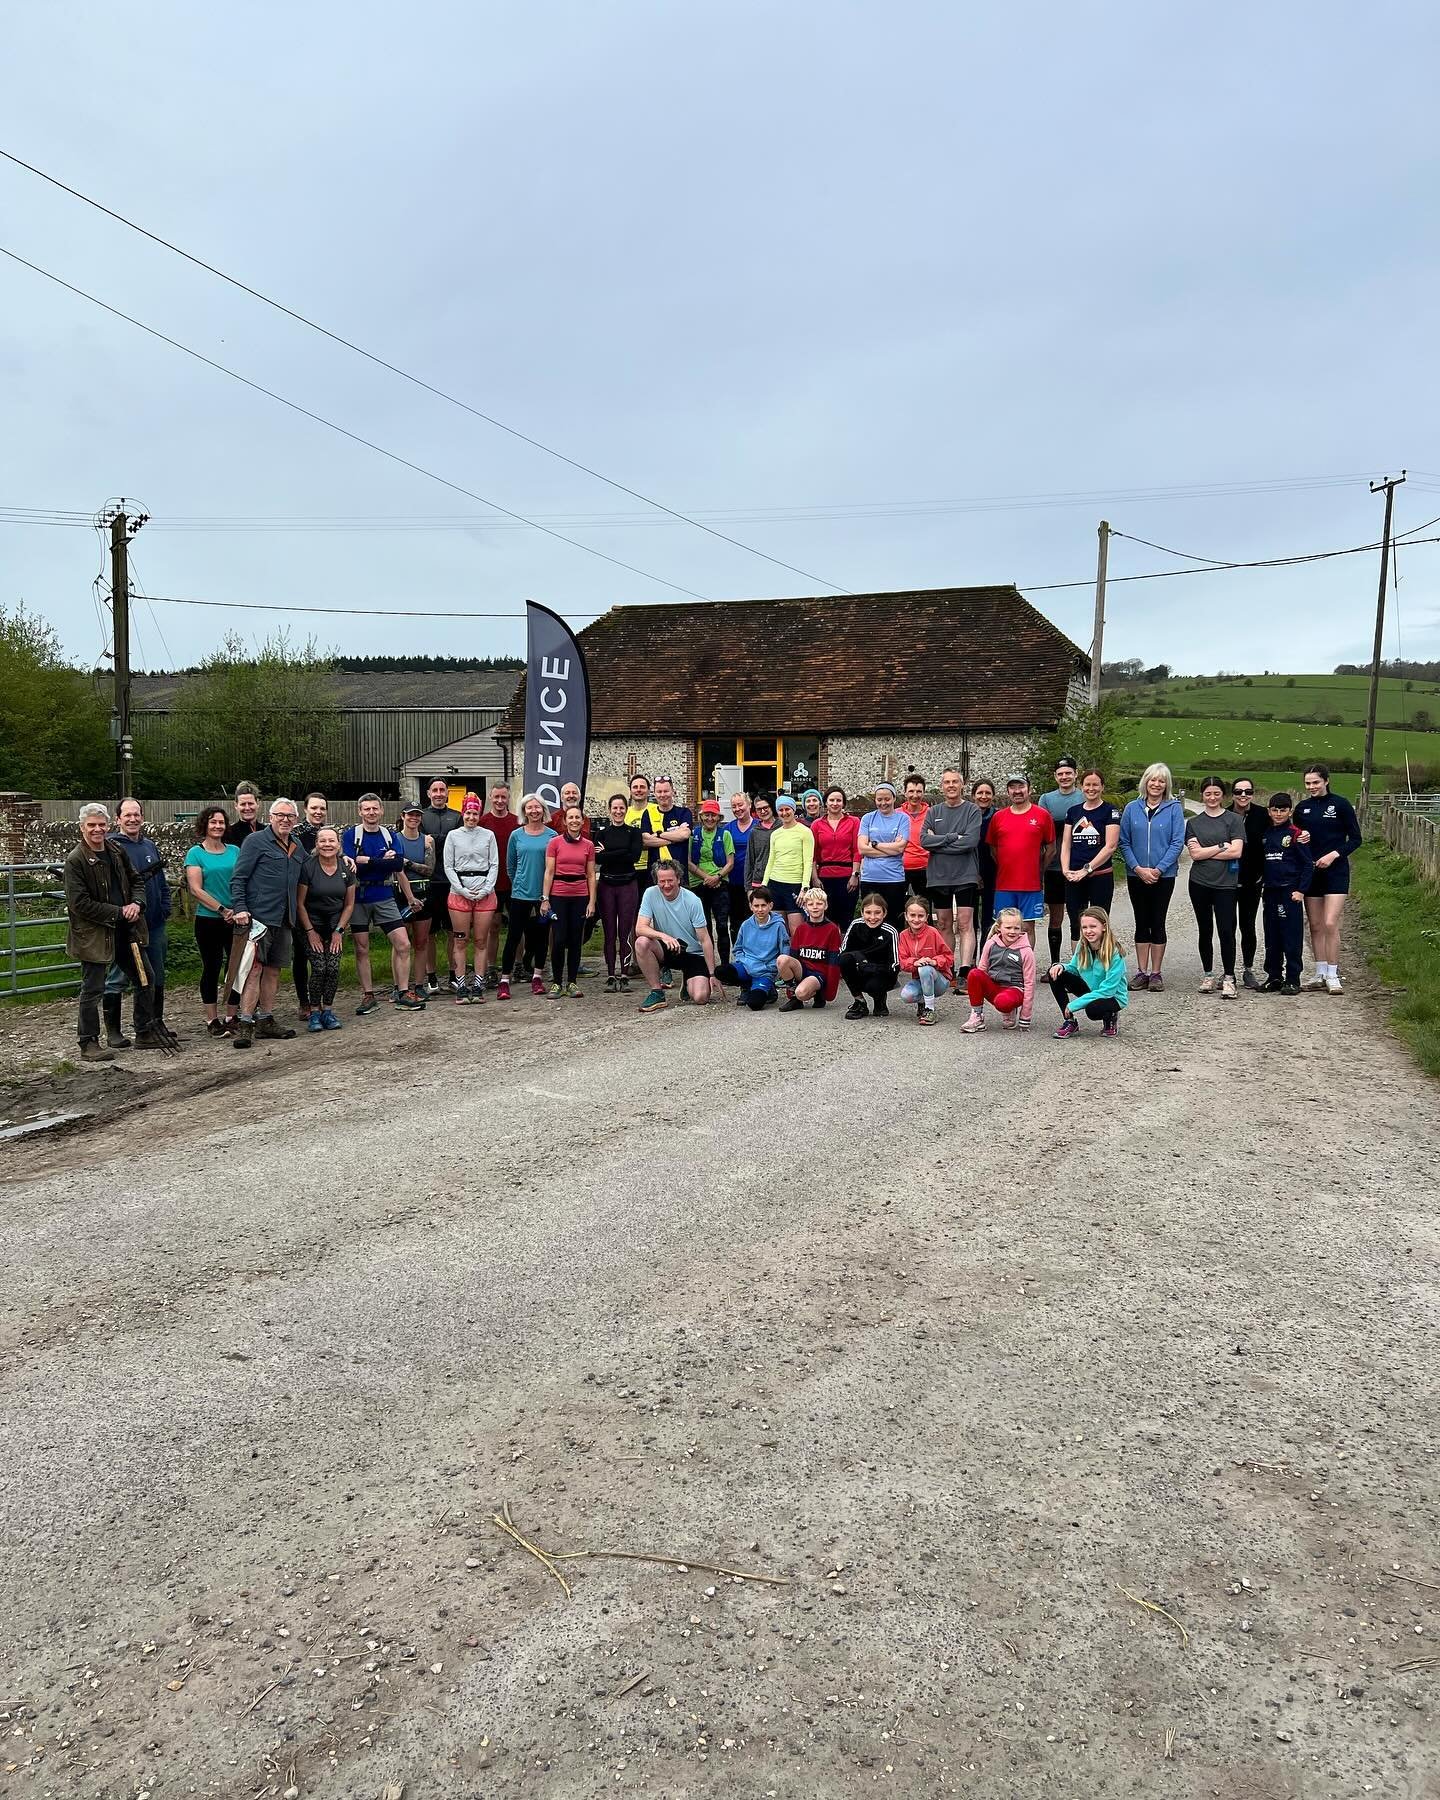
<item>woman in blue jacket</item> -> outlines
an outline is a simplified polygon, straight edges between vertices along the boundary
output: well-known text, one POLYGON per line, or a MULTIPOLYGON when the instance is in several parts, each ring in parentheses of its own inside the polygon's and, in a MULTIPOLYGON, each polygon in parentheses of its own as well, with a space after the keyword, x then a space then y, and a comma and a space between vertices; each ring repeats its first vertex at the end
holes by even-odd
POLYGON ((1162 967, 1167 942, 1166 917, 1173 892, 1184 840, 1184 807, 1174 795, 1171 773, 1166 764, 1156 762, 1147 767, 1140 779, 1138 797, 1125 807, 1121 821, 1119 846, 1127 872, 1127 886, 1135 920, 1135 948, 1137 971, 1128 984, 1135 990, 1163 991, 1162 967))

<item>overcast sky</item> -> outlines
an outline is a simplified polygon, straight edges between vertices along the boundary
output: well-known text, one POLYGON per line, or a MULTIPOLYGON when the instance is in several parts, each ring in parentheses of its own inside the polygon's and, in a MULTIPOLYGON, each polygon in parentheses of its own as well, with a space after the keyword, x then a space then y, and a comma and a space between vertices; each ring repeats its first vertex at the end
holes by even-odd
MULTIPOLYGON (((1084 493, 1083 503, 724 523, 722 530, 855 592, 1015 580, 1079 644, 1089 643, 1091 594, 1034 587, 1093 575, 1097 520, 1182 550, 1238 560, 1363 543, 1378 537, 1381 508, 1366 479, 1410 466, 1398 526, 1440 515, 1440 470, 1434 90, 1440 15, 1428 4, 1287 6, 968 8, 949 1, 616 0, 612 5, 145 5, 11 8, 0 80, 0 145, 529 435, 683 511, 848 508, 1084 493), (1154 500, 1132 490, 1279 482, 1345 476, 1337 485, 1154 500)), ((661 578, 651 582, 528 529, 177 530, 171 520, 479 516, 485 508, 232 382, 0 258, 0 505, 88 510, 123 492, 153 515, 134 547, 137 576, 153 594, 300 605, 518 612, 529 595, 579 619, 619 602, 817 592, 818 584, 674 523, 576 525, 575 537, 661 578)), ((354 357, 25 173, 0 162, 0 244, 286 396, 504 506, 549 518, 639 511, 631 499, 354 357)), ((1312 669, 1369 656, 1377 562, 1373 553, 1295 570, 1224 574, 1112 587, 1106 651, 1198 669, 1312 669)), ((0 600, 38 609, 86 664, 102 647, 90 586, 100 560, 90 531, 0 525, 0 600)), ((516 652, 521 621, 297 618, 299 629, 346 651, 516 652)), ((194 661, 231 628, 255 638, 281 616, 140 604, 137 665, 194 661)), ((1406 654, 1440 654, 1440 544, 1401 557, 1400 620, 1406 654)), ((1111 576, 1177 565, 1156 551, 1117 540, 1111 576)))

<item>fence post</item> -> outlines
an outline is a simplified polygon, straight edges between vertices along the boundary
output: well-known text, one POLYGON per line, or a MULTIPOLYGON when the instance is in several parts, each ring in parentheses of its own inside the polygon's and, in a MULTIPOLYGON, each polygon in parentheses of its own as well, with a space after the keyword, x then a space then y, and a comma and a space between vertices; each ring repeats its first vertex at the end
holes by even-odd
POLYGON ((18 993, 18 962, 17 899, 14 868, 7 865, 6 873, 7 883, 7 908, 10 975, 10 992, 12 996, 18 993))

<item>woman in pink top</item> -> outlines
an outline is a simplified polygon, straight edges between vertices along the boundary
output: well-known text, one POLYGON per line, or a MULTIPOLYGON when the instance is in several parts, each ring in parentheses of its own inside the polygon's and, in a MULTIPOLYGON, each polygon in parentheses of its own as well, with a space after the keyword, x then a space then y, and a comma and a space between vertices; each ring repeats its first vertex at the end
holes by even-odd
POLYGON ((594 844, 585 834, 586 820, 578 804, 564 808, 564 834, 551 839, 547 846, 540 914, 552 924, 552 996, 580 997, 578 978, 582 946, 590 922, 595 917, 597 876, 594 844))
POLYGON ((854 916, 859 884, 859 861, 858 852, 859 820, 847 812, 847 798, 844 789, 833 785, 824 794, 824 816, 808 822, 815 844, 813 877, 823 889, 827 898, 827 916, 843 932, 854 916))

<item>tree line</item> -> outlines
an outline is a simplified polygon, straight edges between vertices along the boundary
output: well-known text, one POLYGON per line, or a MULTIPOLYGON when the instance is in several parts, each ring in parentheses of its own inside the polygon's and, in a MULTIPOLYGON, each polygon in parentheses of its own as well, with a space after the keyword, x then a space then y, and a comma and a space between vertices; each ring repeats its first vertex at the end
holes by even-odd
MULTIPOLYGON (((1382 677, 1440 682, 1440 660, 1427 661, 1399 658, 1381 659, 1380 668, 1382 677)), ((1335 667, 1332 672, 1337 675, 1371 675, 1373 662, 1367 661, 1363 663, 1343 663, 1335 667)))

